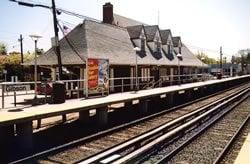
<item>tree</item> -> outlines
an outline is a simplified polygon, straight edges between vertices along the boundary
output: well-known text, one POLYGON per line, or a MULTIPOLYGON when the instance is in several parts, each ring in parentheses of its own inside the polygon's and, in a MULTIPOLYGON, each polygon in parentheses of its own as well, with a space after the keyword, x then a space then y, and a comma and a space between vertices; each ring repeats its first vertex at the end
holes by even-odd
POLYGON ((4 66, 7 62, 8 58, 7 60, 7 56, 0 55, 0 72, 4 67, 4 66))
MULTIPOLYGON (((7 78, 11 78, 9 77, 12 76, 16 75, 20 77, 22 76, 21 56, 22 55, 18 52, 12 52, 7 55, 0 55, 0 75, 2 71, 3 73, 3 69, 7 70, 8 74, 7 78)), ((34 59, 34 53, 25 53, 24 56, 24 62, 28 62, 34 59)), ((30 66, 25 66, 24 68, 25 72, 29 71, 30 66)))
POLYGON ((217 64, 217 63, 216 59, 208 57, 208 55, 206 55, 206 54, 202 52, 198 52, 196 55, 197 58, 202 61, 206 64, 217 64), (204 60, 201 59, 204 58, 204 60))
POLYGON ((6 55, 7 53, 7 47, 4 43, 0 43, 0 55, 6 55))

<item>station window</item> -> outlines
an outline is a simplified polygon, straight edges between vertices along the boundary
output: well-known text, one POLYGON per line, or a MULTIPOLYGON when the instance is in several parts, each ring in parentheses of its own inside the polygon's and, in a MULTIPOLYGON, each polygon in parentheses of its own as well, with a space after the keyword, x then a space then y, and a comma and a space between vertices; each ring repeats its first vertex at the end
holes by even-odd
POLYGON ((171 54, 171 46, 172 45, 168 44, 168 54, 171 54))
POLYGON ((144 52, 145 52, 145 46, 146 44, 145 39, 146 41, 145 37, 142 37, 141 40, 141 51, 144 52))
POLYGON ((155 42, 155 52, 157 53, 161 53, 161 43, 158 38, 155 42))
POLYGON ((150 68, 142 68, 141 71, 141 77, 142 77, 141 81, 146 82, 144 81, 149 81, 150 79, 150 68))

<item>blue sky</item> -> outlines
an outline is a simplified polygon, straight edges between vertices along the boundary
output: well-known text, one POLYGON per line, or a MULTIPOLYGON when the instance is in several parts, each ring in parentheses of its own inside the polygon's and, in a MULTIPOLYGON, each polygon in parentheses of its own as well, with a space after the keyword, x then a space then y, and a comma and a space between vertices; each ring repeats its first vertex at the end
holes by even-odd
MULTIPOLYGON (((161 29, 171 29, 174 35, 180 35, 184 43, 188 45, 193 51, 202 50, 212 57, 217 58, 219 47, 222 46, 225 54, 228 58, 239 50, 250 47, 250 23, 249 19, 250 13, 250 0, 156 0, 152 1, 146 0, 109 0, 114 6, 114 12, 121 15, 135 19, 148 24, 157 24, 158 10, 160 20, 159 24, 161 29)), ((47 50, 50 46, 50 39, 53 35, 52 16, 50 10, 39 8, 32 8, 21 6, 7 0, 0 0, 0 7, 1 22, 0 31, 0 42, 5 42, 8 46, 8 51, 19 50, 18 40, 19 34, 23 34, 24 38, 24 47, 25 51, 34 49, 34 44, 29 37, 30 34, 36 34, 44 36, 38 43, 39 47, 47 50)), ((102 0, 56 0, 56 5, 61 8, 76 12, 100 20, 102 19, 102 5, 108 1, 102 0)), ((69 27, 72 28, 83 20, 62 14, 57 17, 69 27)), ((47 4, 50 5, 51 0, 22 0, 26 2, 47 4)))

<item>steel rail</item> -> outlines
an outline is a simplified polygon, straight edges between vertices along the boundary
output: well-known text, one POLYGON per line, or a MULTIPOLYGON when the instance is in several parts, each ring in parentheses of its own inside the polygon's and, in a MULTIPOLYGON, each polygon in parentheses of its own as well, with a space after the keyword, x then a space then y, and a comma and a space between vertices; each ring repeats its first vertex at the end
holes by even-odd
MULTIPOLYGON (((98 133, 85 137, 78 139, 62 145, 54 147, 44 151, 34 154, 31 155, 21 159, 16 160, 11 162, 11 164, 27 162, 28 161, 36 160, 36 159, 48 156, 50 154, 55 154, 66 149, 68 149, 87 141, 95 139, 111 133, 139 123, 159 116, 163 114, 170 113, 168 112, 174 111, 192 104, 209 98, 226 92, 227 91, 246 85, 247 84, 242 84, 235 86, 222 91, 203 97, 197 99, 180 105, 173 107, 167 110, 166 110, 150 115, 134 121, 120 125, 110 129, 102 131, 98 133)), ((241 91, 249 87, 247 86, 242 89, 240 89, 241 91)), ((207 105, 204 105, 200 107, 203 107, 207 105)))
POLYGON ((226 101, 225 101, 213 108, 197 117, 176 128, 152 141, 153 142, 150 142, 136 150, 112 162, 112 164, 114 164, 127 163, 132 161, 138 157, 144 154, 153 148, 157 146, 163 142, 164 141, 169 140, 173 138, 179 134, 184 131, 184 132, 189 128, 202 121, 202 119, 206 118, 211 115, 212 115, 217 111, 222 108, 226 105, 230 103, 231 103, 241 96, 249 92, 249 89, 246 90, 240 93, 226 101))
POLYGON ((213 163, 214 164, 218 164, 223 160, 227 153, 230 149, 235 141, 238 137, 244 128, 247 124, 250 119, 250 116, 248 116, 243 122, 236 132, 234 134, 230 140, 221 152, 219 156, 217 158, 213 163))
POLYGON ((224 113, 219 117, 217 119, 212 121, 212 122, 201 129, 187 140, 173 150, 171 152, 166 155, 161 159, 156 162, 156 164, 163 164, 165 163, 180 151, 186 146, 193 141, 203 133, 209 128, 226 114, 237 106, 245 100, 248 96, 248 95, 244 97, 238 102, 232 106, 231 106, 229 110, 224 113))
POLYGON ((114 154, 118 154, 118 152, 120 152, 126 149, 128 149, 128 147, 132 147, 141 143, 142 142, 144 142, 149 139, 152 138, 160 133, 164 133, 167 130, 174 128, 176 125, 181 124, 185 122, 189 119, 198 115, 203 111, 204 112, 206 112, 208 108, 211 108, 215 106, 215 105, 219 106, 224 105, 224 102, 222 102, 227 100, 225 99, 231 99, 235 97, 235 94, 241 94, 243 91, 243 93, 249 90, 249 87, 246 88, 248 89, 245 88, 241 90, 236 93, 233 93, 228 96, 214 102, 210 104, 204 106, 197 110, 182 116, 178 118, 156 128, 148 132, 146 132, 137 137, 134 138, 128 141, 126 141, 122 143, 107 150, 97 154, 84 160, 78 162, 85 163, 94 163, 108 157, 108 156, 112 156, 114 154))

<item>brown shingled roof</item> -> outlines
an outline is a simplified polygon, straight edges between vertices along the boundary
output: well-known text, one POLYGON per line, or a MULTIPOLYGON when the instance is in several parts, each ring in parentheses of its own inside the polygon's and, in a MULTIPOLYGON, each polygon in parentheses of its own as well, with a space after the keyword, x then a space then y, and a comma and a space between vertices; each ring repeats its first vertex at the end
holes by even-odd
MULTIPOLYGON (((109 59, 110 65, 131 65, 135 64, 135 59, 136 55, 133 49, 135 45, 139 47, 140 45, 140 39, 131 39, 130 34, 127 29, 113 25, 106 24, 90 20, 85 20, 83 23, 75 27, 67 36, 74 48, 74 51, 69 45, 65 38, 61 39, 59 42, 61 48, 62 64, 65 65, 81 65, 85 64, 86 58, 104 58, 109 59)), ((138 64, 143 65, 177 65, 176 53, 170 54, 172 56, 167 56, 168 54, 164 53, 161 58, 155 58, 149 48, 151 46, 148 41, 146 48, 146 55, 138 57, 138 64)), ((44 54, 38 57, 38 65, 57 65, 57 57, 52 47, 44 54)), ((187 56, 188 60, 184 59, 182 62, 183 65, 193 66, 197 66, 202 65, 200 61, 185 47, 182 51, 183 56, 187 56), (188 55, 184 54, 188 52, 188 55)), ((145 26, 152 28, 152 31, 156 31, 157 26, 145 26)), ((166 44, 162 46, 163 51, 167 49, 166 44)), ((29 65, 34 65, 34 62, 25 63, 29 65)), ((150 33, 153 39, 154 35, 150 33)))
POLYGON ((172 37, 174 47, 178 47, 179 45, 180 40, 181 42, 181 37, 177 36, 176 37, 172 37))
POLYGON ((138 39, 140 36, 143 26, 141 25, 138 25, 134 26, 130 26, 126 27, 131 39, 138 39))
POLYGON ((165 30, 160 30, 160 32, 163 46, 165 44, 167 44, 168 38, 170 34, 170 38, 171 36, 171 30, 169 29, 165 30))
POLYGON ((159 28, 158 29, 158 25, 155 25, 151 26, 144 26, 145 31, 146 35, 147 41, 153 41, 156 33, 159 28))

